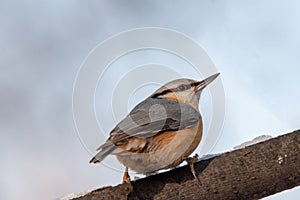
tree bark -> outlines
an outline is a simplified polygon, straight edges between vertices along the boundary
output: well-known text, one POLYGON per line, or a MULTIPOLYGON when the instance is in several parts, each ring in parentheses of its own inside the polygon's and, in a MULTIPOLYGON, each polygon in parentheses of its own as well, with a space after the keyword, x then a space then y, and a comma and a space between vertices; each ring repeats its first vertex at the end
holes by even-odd
POLYGON ((76 200, 101 199, 155 199, 159 200, 164 199, 258 199, 298 186, 300 182, 300 130, 294 132, 237 150, 225 153, 215 157, 195 163, 195 169, 200 181, 200 185, 193 177, 188 166, 179 167, 170 171, 134 181, 130 184, 121 184, 113 187, 111 186, 98 189, 91 192, 81 197, 75 198, 76 200))

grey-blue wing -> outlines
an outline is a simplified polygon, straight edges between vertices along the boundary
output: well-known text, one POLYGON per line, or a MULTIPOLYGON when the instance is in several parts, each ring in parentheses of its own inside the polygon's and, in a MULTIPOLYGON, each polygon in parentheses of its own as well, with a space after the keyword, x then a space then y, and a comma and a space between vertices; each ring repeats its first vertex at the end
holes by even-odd
POLYGON ((179 103, 175 101, 167 99, 148 98, 142 102, 135 107, 111 132, 109 141, 116 145, 121 144, 129 138, 133 136, 137 137, 148 138, 158 134, 163 131, 171 131, 180 130, 185 128, 190 127, 198 123, 200 116, 199 111, 190 106, 186 104, 179 103))

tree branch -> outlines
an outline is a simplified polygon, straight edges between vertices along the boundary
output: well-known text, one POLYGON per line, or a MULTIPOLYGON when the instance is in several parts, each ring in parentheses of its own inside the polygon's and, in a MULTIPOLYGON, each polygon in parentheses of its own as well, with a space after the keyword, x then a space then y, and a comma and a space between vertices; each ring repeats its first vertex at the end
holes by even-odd
POLYGON ((122 184, 112 187, 110 186, 95 190, 81 197, 76 198, 76 200, 99 199, 201 199, 257 199, 271 195, 281 191, 295 187, 300 184, 300 130, 250 146, 223 154, 206 160, 200 161, 195 164, 195 168, 197 175, 201 181, 200 186, 193 177, 187 165, 170 171, 134 181, 130 184, 122 184))

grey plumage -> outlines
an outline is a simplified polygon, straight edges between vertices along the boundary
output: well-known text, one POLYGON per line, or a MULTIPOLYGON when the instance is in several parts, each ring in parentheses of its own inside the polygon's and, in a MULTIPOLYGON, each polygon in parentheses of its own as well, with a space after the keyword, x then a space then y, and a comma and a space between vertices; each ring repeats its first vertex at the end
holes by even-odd
POLYGON ((108 155, 115 150, 116 146, 114 145, 111 145, 107 146, 105 148, 101 148, 101 152, 100 150, 90 161, 90 163, 96 163, 100 162, 108 155))
POLYGON ((192 106, 167 99, 148 98, 139 104, 130 112, 128 116, 124 119, 112 130, 110 139, 115 140, 125 139, 132 136, 145 138, 150 137, 164 131, 179 130, 186 128, 197 123, 200 115, 192 106))
POLYGON ((191 106, 186 104, 180 103, 173 100, 162 98, 147 98, 136 106, 115 128, 111 131, 109 139, 102 145, 97 149, 101 151, 89 162, 97 162, 102 160, 116 148, 116 146, 123 144, 128 139, 133 136, 135 137, 148 138, 158 134, 161 132, 170 131, 174 131, 184 129, 192 126, 198 123, 200 117, 200 113, 191 106))

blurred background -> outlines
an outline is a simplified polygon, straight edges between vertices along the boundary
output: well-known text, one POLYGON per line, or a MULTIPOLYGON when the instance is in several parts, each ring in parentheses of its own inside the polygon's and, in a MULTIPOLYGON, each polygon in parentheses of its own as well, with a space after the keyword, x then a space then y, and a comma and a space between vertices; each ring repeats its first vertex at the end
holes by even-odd
MULTIPOLYGON (((192 38, 205 49, 221 73, 226 97, 226 115, 221 136, 211 153, 217 153, 227 151, 240 144, 263 134, 275 136, 300 128, 300 88, 298 83, 300 68, 299 54, 300 42, 300 1, 267 1, 263 0, 245 1, 184 1, 133 0, 89 1, 68 0, 62 1, 8 1, 0 0, 0 148, 0 199, 53 199, 62 197, 70 193, 77 193, 101 187, 120 183, 123 174, 102 165, 89 165, 91 155, 83 146, 76 132, 72 114, 72 92, 76 74, 85 58, 96 45, 113 35, 132 28, 155 27, 169 28, 183 33, 192 38)), ((300 187, 265 198, 269 199, 297 199, 300 195, 300 187)), ((130 108, 158 87, 154 85, 134 95, 125 106, 130 108)), ((144 57, 151 61, 151 54, 145 52, 135 56, 144 57)), ((106 122, 107 132, 114 127, 115 122, 106 122)), ((112 76, 120 70, 117 65, 111 73, 106 76, 112 76)), ((133 59, 125 59, 124 63, 130 65, 133 59)), ((191 72, 183 75, 189 77, 196 77, 191 72)), ((104 88, 101 93, 106 93, 104 88)))

